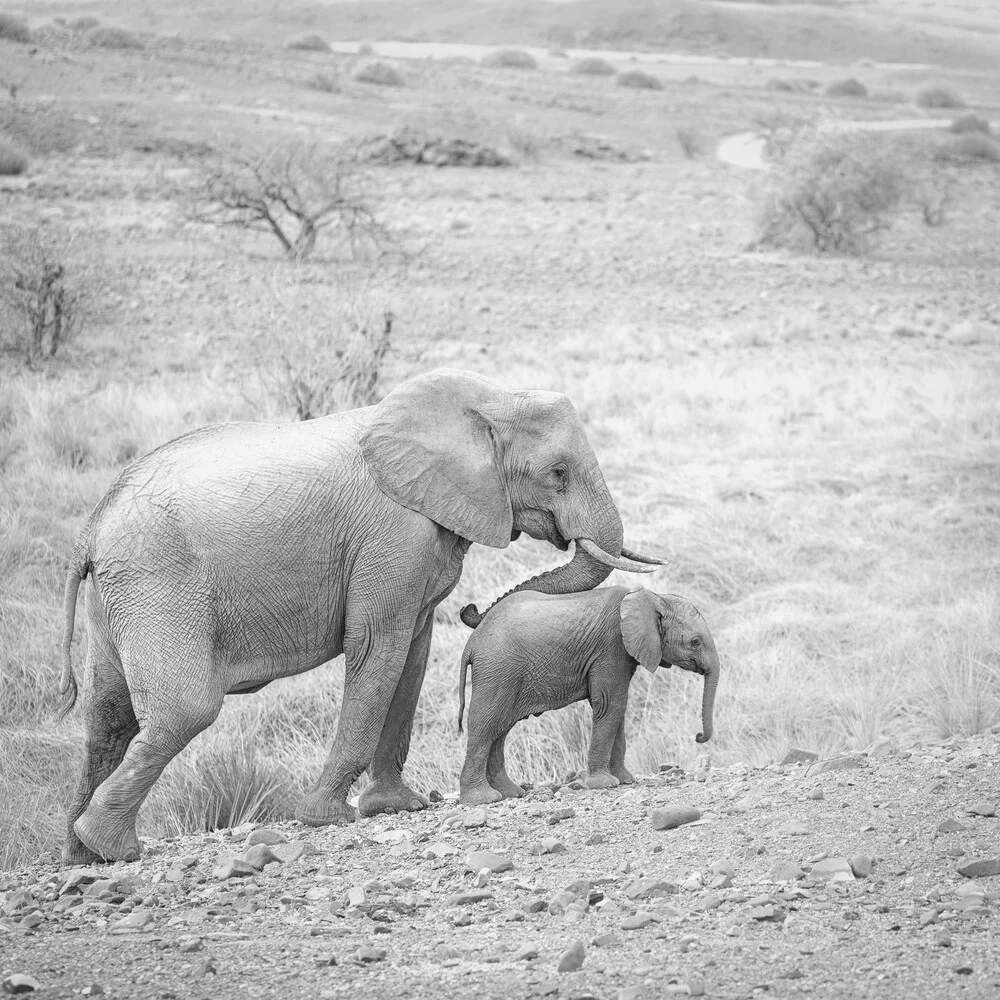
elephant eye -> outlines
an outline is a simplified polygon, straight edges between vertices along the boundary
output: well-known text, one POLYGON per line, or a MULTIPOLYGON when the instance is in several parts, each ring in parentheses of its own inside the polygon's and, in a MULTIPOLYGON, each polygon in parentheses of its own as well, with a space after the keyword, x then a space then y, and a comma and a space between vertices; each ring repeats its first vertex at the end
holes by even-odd
POLYGON ((567 477, 566 470, 560 467, 556 467, 551 470, 552 476, 558 489, 561 489, 565 487, 567 477))
POLYGON ((697 648, 701 646, 701 639, 697 636, 693 636, 690 641, 690 646, 693 648, 697 648))

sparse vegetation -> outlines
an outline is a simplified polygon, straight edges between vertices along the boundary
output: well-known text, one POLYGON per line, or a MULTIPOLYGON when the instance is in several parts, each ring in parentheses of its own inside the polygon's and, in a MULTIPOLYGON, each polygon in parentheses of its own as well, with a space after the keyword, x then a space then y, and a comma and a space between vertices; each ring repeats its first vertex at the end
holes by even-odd
POLYGON ((144 48, 142 41, 136 36, 124 28, 112 26, 99 26, 86 31, 85 38, 87 44, 93 47, 118 50, 140 49, 144 48))
POLYGON ((100 20, 92 16, 80 16, 82 17, 68 19, 65 23, 66 27, 75 32, 84 32, 100 26, 100 20))
POLYGON ((695 159, 704 151, 704 145, 702 137, 698 129, 693 126, 687 125, 677 127, 674 133, 683 154, 687 159, 695 159))
POLYGON ((847 79, 833 82, 826 88, 824 92, 827 96, 836 97, 859 98, 866 98, 868 95, 868 88, 854 78, 847 79))
POLYGON ((615 81, 617 85, 629 88, 640 89, 661 90, 664 86, 659 78, 643 70, 633 69, 619 74, 615 81))
POLYGON ((25 153, 16 146, 0 136, 0 176, 16 176, 22 174, 28 169, 29 161, 25 153))
POLYGON ((26 22, 19 18, 5 13, 0 13, 0 40, 26 44, 31 41, 31 32, 26 22))
POLYGON ((757 245, 797 247, 806 244, 823 253, 862 253, 876 234, 889 228, 892 215, 906 191, 904 174, 880 138, 860 133, 835 133, 831 134, 799 133, 776 164, 760 215, 757 245))
POLYGON ((342 89, 340 81, 338 77, 331 73, 315 73, 306 78, 305 84, 308 88, 328 93, 340 93, 342 89))
POLYGON ((290 258, 302 261, 313 254, 320 233, 328 230, 335 234, 356 259, 371 259, 388 249, 393 241, 375 214, 369 174, 360 165, 353 151, 344 147, 329 149, 302 144, 261 153, 233 151, 212 163, 203 165, 201 187, 195 192, 192 219, 217 226, 232 226, 266 232, 275 237, 290 258))
POLYGON ((320 35, 313 33, 302 33, 294 36, 286 40, 284 44, 286 49, 294 50, 324 52, 330 52, 330 47, 327 41, 320 35))
POLYGON ((978 160, 993 162, 1000 161, 1000 143, 980 132, 968 132, 958 136, 943 147, 944 157, 947 161, 978 160))
POLYGON ((614 66, 605 59, 598 57, 587 57, 574 63, 570 70, 574 74, 594 76, 614 76, 617 72, 614 66))
POLYGON ((527 51, 514 48, 502 48, 486 54, 480 61, 483 66, 491 68, 518 69, 524 70, 537 69, 537 60, 527 51))
POLYGON ((363 64, 355 69, 352 78, 357 82, 393 87, 405 87, 405 79, 398 69, 391 64, 383 61, 376 60, 363 64))
POLYGON ((973 113, 969 113, 961 116, 953 120, 949 127, 949 131, 956 134, 961 134, 973 132, 987 135, 991 135, 991 130, 990 123, 985 119, 973 113))
POLYGON ((916 97, 915 102, 918 106, 931 109, 953 109, 965 107, 965 102, 961 96, 951 89, 941 86, 930 86, 919 91, 916 97))

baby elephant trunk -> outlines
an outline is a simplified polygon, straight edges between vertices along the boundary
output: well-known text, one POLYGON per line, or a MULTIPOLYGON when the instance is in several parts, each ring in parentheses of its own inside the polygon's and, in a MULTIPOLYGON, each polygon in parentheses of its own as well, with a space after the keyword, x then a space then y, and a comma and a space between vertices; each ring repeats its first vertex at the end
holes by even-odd
POLYGON ((696 737, 696 742, 703 743, 711 739, 713 732, 713 717, 715 696, 718 683, 720 666, 717 652, 714 648, 706 651, 704 659, 705 670, 702 709, 702 731, 696 737))

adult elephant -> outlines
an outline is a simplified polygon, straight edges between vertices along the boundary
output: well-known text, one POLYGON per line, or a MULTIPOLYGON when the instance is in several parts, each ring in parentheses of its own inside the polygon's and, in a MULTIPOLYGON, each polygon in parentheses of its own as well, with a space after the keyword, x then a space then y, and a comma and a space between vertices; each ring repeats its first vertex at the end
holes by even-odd
POLYGON ((424 808, 426 799, 403 783, 402 772, 431 639, 434 609, 455 587, 471 542, 503 548, 522 531, 564 549, 577 542, 572 561, 517 588, 562 594, 594 588, 615 568, 647 572, 653 566, 621 557, 622 523, 578 417, 565 395, 539 391, 510 391, 473 373, 442 369, 410 379, 374 406, 295 424, 232 423, 206 427, 175 439, 129 465, 99 503, 78 540, 66 586, 63 691, 69 709, 78 695, 70 655, 78 587, 89 577, 86 599, 89 638, 84 687, 87 737, 84 769, 69 815, 66 860, 135 859, 141 852, 134 825, 141 804, 164 767, 192 738, 216 719, 226 694, 257 691, 275 679, 310 670, 344 652, 346 664, 343 706, 333 747, 319 779, 297 808, 296 817, 313 826, 354 820, 346 798, 355 779, 369 767, 372 781, 359 801, 362 815, 424 808))

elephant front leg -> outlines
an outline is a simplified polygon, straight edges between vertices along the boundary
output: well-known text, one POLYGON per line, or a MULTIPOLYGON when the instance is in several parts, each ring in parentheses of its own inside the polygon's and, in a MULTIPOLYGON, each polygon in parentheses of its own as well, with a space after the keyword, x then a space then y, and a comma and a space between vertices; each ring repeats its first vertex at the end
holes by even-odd
POLYGON ((355 780, 371 764, 376 753, 390 707, 402 675, 413 635, 413 628, 391 628, 372 623, 358 629, 358 635, 344 644, 347 658, 343 701, 337 733, 328 758, 316 784, 301 800, 296 810, 296 818, 307 825, 316 826, 351 823, 356 819, 355 810, 347 804, 347 796, 355 780))
POLYGON ((370 765, 371 783, 360 796, 359 811, 362 816, 420 810, 429 806, 429 799, 409 787, 402 779, 402 770, 408 754, 415 711, 426 668, 433 628, 433 612, 429 612, 425 623, 415 636, 408 652, 402 674, 398 682, 389 707, 375 754, 370 765))
POLYGON ((635 778, 625 766, 624 760, 626 751, 626 740, 624 722, 624 718, 619 726, 611 752, 610 769, 611 774, 622 784, 631 784, 635 782, 635 778))
POLYGON ((613 759, 613 752, 619 733, 623 728, 627 698, 622 698, 612 693, 599 691, 592 691, 591 700, 593 712, 592 735, 588 761, 588 776, 585 782, 586 787, 593 789, 616 787, 620 783, 611 766, 613 759))

